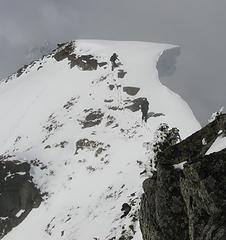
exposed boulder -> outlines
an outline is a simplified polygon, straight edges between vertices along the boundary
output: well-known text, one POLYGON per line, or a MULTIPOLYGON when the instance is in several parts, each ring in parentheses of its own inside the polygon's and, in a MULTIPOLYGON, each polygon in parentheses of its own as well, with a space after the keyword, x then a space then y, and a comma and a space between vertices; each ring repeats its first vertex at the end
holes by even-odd
POLYGON ((122 69, 121 69, 119 70, 118 71, 118 78, 124 78, 127 73, 127 72, 122 69))
POLYGON ((131 210, 131 206, 127 203, 123 203, 121 210, 122 212, 123 210, 123 215, 120 217, 122 218, 126 217, 128 215, 131 210))
POLYGON ((105 62, 101 62, 97 64, 100 66, 98 67, 103 67, 107 65, 109 63, 105 62))
POLYGON ((112 84, 110 84, 109 87, 110 90, 113 90, 115 86, 112 84))
POLYGON ((134 96, 135 95, 139 92, 140 88, 127 86, 125 87, 123 87, 123 91, 127 93, 129 95, 134 96))

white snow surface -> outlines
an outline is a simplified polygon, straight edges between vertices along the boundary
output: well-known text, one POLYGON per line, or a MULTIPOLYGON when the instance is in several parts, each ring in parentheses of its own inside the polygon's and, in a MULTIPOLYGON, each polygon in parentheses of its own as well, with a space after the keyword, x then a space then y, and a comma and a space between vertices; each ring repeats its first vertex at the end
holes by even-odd
POLYGON ((26 210, 20 210, 16 215, 16 217, 20 217, 24 212, 26 210))
POLYGON ((178 169, 183 170, 184 168, 184 164, 188 163, 186 162, 188 161, 185 161, 178 164, 175 164, 173 165, 175 169, 178 169))
POLYGON ((0 153, 13 155, 12 159, 33 162, 31 172, 34 181, 43 193, 48 193, 39 208, 33 210, 22 223, 5 236, 3 240, 46 240, 50 239, 59 240, 95 240, 119 239, 122 234, 128 237, 132 235, 134 240, 142 239, 137 219, 143 179, 147 178, 147 174, 139 175, 144 169, 148 168, 150 159, 153 154, 150 149, 144 146, 153 141, 153 136, 160 123, 166 123, 171 127, 177 127, 180 131, 181 137, 184 138, 200 129, 200 125, 195 118, 188 105, 177 95, 160 83, 156 66, 159 56, 167 49, 175 47, 171 45, 141 42, 120 42, 89 40, 79 40, 74 42, 76 54, 85 55, 91 54, 99 61, 107 61, 107 65, 92 71, 83 71, 76 66, 71 69, 67 59, 58 62, 50 55, 31 64, 21 76, 13 75, 9 81, 2 80, 0 84, 0 108, 1 114, 0 137, 0 153), (147 124, 142 124, 140 111, 133 112, 125 108, 127 100, 132 100, 140 97, 147 97, 150 103, 149 112, 163 113, 158 116, 149 118, 147 124), (96 126, 84 128, 81 123, 90 112, 99 110, 103 114, 101 122, 96 126), (121 65, 112 72, 109 58, 115 51, 118 55, 121 65), (81 139, 87 139, 94 142, 84 149, 79 149, 76 155, 76 142, 81 139), (140 91, 134 96, 127 95, 121 88, 125 86, 139 87, 140 91), (130 212, 126 217, 120 218, 123 214, 121 207, 123 203, 128 203, 132 208, 130 212), (127 73, 124 78, 118 78, 118 70, 123 70, 127 73), (116 86, 113 90, 109 90, 109 84, 116 86))
POLYGON ((225 136, 221 134, 215 141, 206 153, 206 155, 208 155, 215 152, 218 152, 226 148, 226 138, 225 136))

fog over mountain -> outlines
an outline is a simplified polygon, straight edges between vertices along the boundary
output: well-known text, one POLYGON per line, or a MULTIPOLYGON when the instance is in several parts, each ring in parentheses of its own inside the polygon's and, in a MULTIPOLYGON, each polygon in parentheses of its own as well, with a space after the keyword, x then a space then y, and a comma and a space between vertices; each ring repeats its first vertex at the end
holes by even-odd
POLYGON ((143 0, 139 1, 131 0, 117 1, 95 0, 78 0, 74 1, 70 0, 61 1, 57 0, 42 0, 38 1, 30 0, 14 1, 0 1, 0 78, 13 72, 22 65, 28 62, 29 49, 40 48, 48 41, 52 47, 57 43, 73 39, 86 38, 121 40, 135 40, 161 42, 181 45, 181 55, 178 59, 177 70, 173 76, 162 79, 165 84, 178 93, 189 103, 196 116, 201 123, 205 123, 212 112, 217 110, 226 103, 224 79, 226 51, 224 46, 226 41, 226 35, 224 30, 226 2, 222 0, 213 1, 209 0, 199 0, 185 1, 143 0))

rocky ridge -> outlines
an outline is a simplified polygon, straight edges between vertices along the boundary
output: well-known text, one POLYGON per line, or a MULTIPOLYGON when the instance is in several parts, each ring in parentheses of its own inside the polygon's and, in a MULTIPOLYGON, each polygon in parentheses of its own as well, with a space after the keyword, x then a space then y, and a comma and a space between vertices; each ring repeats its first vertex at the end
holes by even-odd
POLYGON ((140 226, 144 240, 205 240, 222 240, 226 238, 226 180, 225 176, 226 168, 226 149, 207 155, 205 154, 219 135, 224 135, 226 130, 226 114, 222 114, 216 118, 216 120, 212 122, 183 141, 162 151, 157 154, 157 170, 152 177, 145 180, 143 184, 144 194, 142 195, 140 211, 140 226))

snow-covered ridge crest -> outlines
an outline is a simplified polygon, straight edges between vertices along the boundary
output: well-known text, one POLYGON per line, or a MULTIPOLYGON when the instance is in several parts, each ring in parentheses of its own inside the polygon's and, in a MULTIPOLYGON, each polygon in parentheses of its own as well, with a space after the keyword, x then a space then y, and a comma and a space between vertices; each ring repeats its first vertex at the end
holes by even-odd
POLYGON ((144 169, 148 170, 150 158, 153 154, 150 146, 155 132, 160 123, 166 123, 171 127, 178 127, 183 139, 201 127, 186 103, 177 95, 161 84, 156 67, 159 57, 166 49, 175 48, 171 45, 142 42, 121 42, 90 40, 78 40, 61 46, 51 54, 33 63, 0 84, 0 109, 2 113, 0 131, 0 145, 1 153, 14 155, 16 159, 29 162, 33 164, 31 173, 42 192, 47 192, 47 197, 38 209, 33 210, 24 221, 3 238, 12 240, 20 238, 26 240, 31 238, 35 240, 58 239, 72 240, 103 239, 121 239, 126 238, 141 239, 138 220, 138 211, 141 191, 141 184, 145 176, 144 169), (150 103, 148 123, 143 125, 138 105, 139 101, 143 97, 147 97, 150 103), (117 67, 112 70, 110 58, 114 52, 118 55, 117 67))

